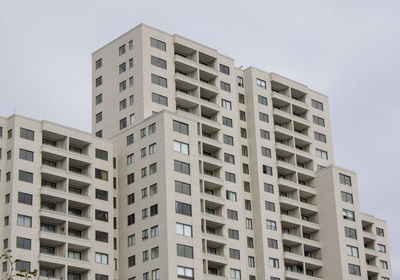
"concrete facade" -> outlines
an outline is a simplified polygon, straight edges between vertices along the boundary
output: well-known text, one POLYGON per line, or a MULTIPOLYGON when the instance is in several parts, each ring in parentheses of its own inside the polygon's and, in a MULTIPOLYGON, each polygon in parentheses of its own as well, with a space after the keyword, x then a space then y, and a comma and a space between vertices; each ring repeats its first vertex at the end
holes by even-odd
POLYGON ((6 203, 0 209, 0 218, 12 217, 0 234, 15 255, 47 273, 53 273, 51 279, 123 279, 127 280, 190 279, 288 279, 345 279, 392 280, 386 227, 385 222, 360 212, 357 179, 355 173, 335 166, 330 124, 328 97, 290 79, 252 67, 245 69, 237 68, 233 59, 225 56, 213 49, 177 35, 172 35, 141 24, 93 53, 92 130, 94 136, 44 121, 40 122, 16 116, 0 120, 2 157, 1 162, 1 197, 9 196, 14 203, 6 203), (33 204, 28 206, 17 201, 18 193, 26 183, 20 184, 18 170, 33 172, 33 204), (32 250, 17 248, 15 238, 11 233, 14 228, 32 239, 32 250), (20 227, 17 222, 17 214, 32 215, 32 228, 20 227), (21 148, 35 152, 34 163, 19 159, 17 151, 21 148), (34 131, 35 139, 29 142, 19 136, 21 127, 34 131), (70 228, 82 230, 81 238, 60 234, 59 230, 70 228), (96 220, 95 209, 108 212, 108 222, 96 220), (98 180, 95 175, 95 168, 109 172, 107 180, 98 180), (40 230, 41 221, 55 224, 54 232, 40 230), (108 242, 96 241, 96 230, 108 233, 108 242), (97 199, 96 188, 108 191, 108 200, 97 199), (108 152, 108 160, 96 159, 96 149, 108 152), (81 252, 81 260, 70 260, 68 251, 81 252), (97 262, 96 253, 107 255, 107 262, 97 262), (71 214, 80 212, 69 208, 81 208, 81 218, 71 214), (7 182, 5 174, 11 171, 12 179, 7 182), (74 185, 84 189, 78 196, 74 185), (8 161, 6 154, 10 149, 13 154, 8 161), (9 128, 15 133, 7 140, 9 128), (57 183, 45 185, 43 180, 57 183), (37 254, 43 244, 43 253, 37 254))

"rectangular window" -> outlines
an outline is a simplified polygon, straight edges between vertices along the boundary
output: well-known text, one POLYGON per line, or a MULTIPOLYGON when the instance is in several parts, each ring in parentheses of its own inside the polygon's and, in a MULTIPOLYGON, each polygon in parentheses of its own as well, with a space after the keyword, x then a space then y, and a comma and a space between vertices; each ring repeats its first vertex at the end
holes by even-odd
POLYGON ((230 278, 233 279, 241 279, 241 271, 239 269, 235 269, 231 268, 230 271, 230 278))
POLYGON ((271 176, 273 175, 272 171, 272 167, 264 165, 262 165, 262 169, 264 174, 271 175, 271 176))
POLYGON ((191 185, 180 181, 175 181, 175 190, 176 192, 188 195, 191 195, 191 185))
POLYGON ((269 248, 278 249, 278 241, 274 239, 268 238, 268 246, 269 248))
POLYGON ((345 236, 349 238, 356 239, 357 239, 357 236, 356 229, 351 228, 347 227, 343 228, 345 229, 345 236))
POLYGON ((313 115, 313 123, 319 125, 323 127, 325 127, 325 123, 324 119, 317 116, 313 115))
POLYGON ((153 38, 150 38, 150 43, 151 47, 153 47, 159 49, 163 51, 166 51, 166 43, 157 39, 153 38))
POLYGON ((243 111, 239 111, 239 117, 241 121, 246 121, 246 113, 243 111))
POLYGON ((96 168, 95 171, 95 178, 106 181, 108 181, 108 171, 103 170, 99 169, 96 168))
POLYGON ((96 241, 104 242, 108 243, 108 232, 98 231, 96 229, 95 233, 95 237, 96 241))
POLYGON ((150 206, 150 216, 154 216, 158 214, 158 204, 157 204, 150 206))
POLYGON ((251 201, 246 199, 245 200, 245 210, 251 211, 251 201))
POLYGON ((242 152, 242 156, 247 157, 248 157, 248 147, 244 145, 242 145, 241 148, 242 152))
POLYGON ((229 200, 236 202, 237 200, 237 196, 236 192, 228 191, 227 189, 226 194, 226 199, 229 200))
POLYGON ((151 79, 152 83, 160 86, 168 88, 167 87, 167 79, 163 77, 153 74, 151 74, 151 79))
POLYGON ((20 138, 26 139, 29 140, 34 141, 34 131, 23 128, 20 128, 20 138))
POLYGON ((341 191, 341 195, 342 201, 347 202, 353 204, 353 195, 350 193, 345 192, 341 191))
POLYGON ((128 222, 127 221, 128 226, 129 226, 135 223, 135 215, 134 213, 129 215, 128 215, 127 220, 128 222))
POLYGON ((266 220, 267 229, 276 231, 277 230, 276 223, 275 221, 270 220, 266 220))
POLYGON ((135 255, 131 255, 133 256, 129 256, 128 259, 128 267, 130 267, 135 266, 136 262, 136 260, 135 255))
POLYGON ((133 49, 133 42, 131 39, 128 43, 129 48, 128 46, 129 50, 131 50, 133 49))
POLYGON ((240 260, 240 251, 232 248, 229 248, 229 256, 230 258, 240 260))
MULTIPOLYGON (((152 143, 154 144, 149 145, 149 155, 154 154, 156 151, 156 143, 152 143)), ((152 174, 150 169, 150 175, 152 174)), ((151 165, 150 168, 151 170, 151 165)))
POLYGON ((269 258, 269 266, 273 268, 279 268, 279 260, 274 258, 269 258))
POLYGON ((188 237, 192 237, 192 226, 190 225, 180 223, 176 223, 176 234, 188 237))
POLYGON ((175 160, 174 161, 174 169, 177 173, 178 172, 190 175, 190 164, 181 161, 175 160))
POLYGON ((127 196, 127 201, 128 205, 133 204, 135 201, 135 193, 132 193, 127 196))
POLYGON ((126 71, 126 63, 125 62, 119 65, 119 72, 120 74, 126 71))
POLYGON ((262 156, 269 157, 267 158, 271 158, 271 151, 270 149, 265 147, 261 147, 261 152, 262 156))
POLYGON ((103 100, 102 95, 103 94, 100 94, 96 96, 95 99, 95 104, 97 105, 101 103, 102 103, 103 100))
POLYGON ((31 263, 27 261, 22 261, 22 260, 16 263, 15 270, 20 272, 23 271, 30 272, 31 263))
POLYGON ((102 85, 102 76, 100 76, 96 78, 95 81, 95 86, 97 87, 101 85, 102 85))
POLYGON ((185 245, 179 244, 177 244, 177 256, 179 256, 189 258, 193 258, 193 247, 185 245))
POLYGON ((119 126, 120 130, 121 130, 127 127, 127 119, 125 118, 121 119, 119 122, 119 126))
POLYGON ((268 115, 264 113, 259 112, 259 120, 265 122, 267 122, 268 124, 269 120, 268 115))
POLYGON ((234 210, 228 209, 227 210, 227 218, 229 219, 236 220, 237 222, 238 218, 238 212, 234 210))
POLYGON ((177 201, 176 202, 176 213, 188 216, 192 216, 192 208, 190 204, 185 203, 177 201))
POLYGON ((24 238, 20 237, 17 237, 17 248, 29 250, 31 250, 31 239, 24 238))
POLYGON ((128 185, 134 183, 135 179, 134 173, 130 173, 132 174, 128 174, 127 177, 127 183, 128 185))
POLYGON ((129 98, 129 103, 131 107, 134 103, 134 95, 130 95, 129 98))
POLYGON ((226 99, 221 99, 221 107, 226 108, 224 109, 232 110, 232 106, 231 101, 225 100, 226 99))
POLYGON ((95 61, 95 69, 98 69, 102 67, 102 58, 101 58, 95 61))
POLYGON ((328 160, 328 153, 326 151, 316 148, 315 151, 316 156, 323 159, 328 160))
POLYGON ((228 227, 228 237, 232 239, 239 240, 239 232, 238 230, 230 229, 228 227))
POLYGON ((361 276, 360 266, 352 264, 348 264, 349 274, 354 275, 361 276))
POLYGON ((317 109, 323 111, 323 103, 320 102, 313 99, 311 100, 312 104, 312 107, 317 109))
POLYGON ((384 237, 384 230, 382 228, 378 228, 377 226, 376 230, 376 234, 379 236, 384 237))
POLYGON ((134 124, 135 120, 135 115, 133 112, 132 115, 131 113, 129 117, 130 123, 130 124, 134 124))
POLYGON ((194 272, 192 268, 180 266, 177 266, 177 277, 180 278, 192 280, 194 279, 194 272))
POLYGON ((173 143, 173 147, 174 151, 188 155, 189 153, 189 145, 185 143, 178 141, 174 140, 173 143))
POLYGON ((230 71, 229 67, 222 64, 218 65, 220 66, 219 69, 220 67, 220 72, 226 74, 226 75, 230 75, 230 71))
POLYGON ((126 49, 125 43, 124 45, 120 46, 119 49, 119 56, 123 55, 124 53, 125 55, 126 49))
POLYGON ((187 124, 180 122, 174 120, 173 123, 173 130, 180 133, 184 134, 189 135, 189 129, 188 124, 187 124))
POLYGON ((387 270, 388 269, 388 265, 387 261, 380 260, 379 263, 380 261, 380 268, 383 269, 387 270))
POLYGON ((109 278, 107 275, 99 274, 96 273, 95 276, 95 280, 108 280, 109 278))
POLYGON ((275 212, 275 203, 269 201, 265 201, 265 209, 270 211, 275 212))
POLYGON ((344 185, 351 186, 351 177, 343 174, 339 173, 339 179, 340 183, 344 185))
POLYGON ((314 132, 314 136, 315 140, 325 143, 326 143, 326 135, 322 134, 318 132, 314 132))
POLYGON ((160 58, 153 56, 151 56, 151 64, 158 67, 165 69, 167 69, 167 64, 166 60, 164 60, 160 58))
POLYGON ((233 127, 233 124, 232 119, 228 118, 223 116, 222 119, 223 125, 230 127, 233 127))
POLYGON ((95 195, 96 199, 105 200, 103 201, 108 201, 108 191, 97 189, 95 189, 95 195))
POLYGON ((156 132, 156 123, 153 123, 149 125, 148 128, 148 134, 151 135, 156 132))
POLYGON ((32 201, 33 199, 31 194, 20 192, 18 192, 18 202, 21 203, 25 204, 32 205, 32 201))
POLYGON ((226 83, 222 81, 220 81, 220 88, 225 91, 230 92, 231 92, 231 88, 229 83, 226 83))
POLYGON ((233 146, 234 145, 234 141, 233 137, 225 134, 223 134, 223 143, 229 145, 233 146))
POLYGON ((274 186, 272 184, 264 183, 264 190, 265 192, 274 193, 274 186))
POLYGON ((127 104, 126 99, 124 99, 120 101, 119 104, 119 109, 120 111, 124 110, 127 106, 127 104))
POLYGON ((25 182, 29 183, 33 183, 33 173, 21 170, 19 170, 19 180, 25 182))
POLYGON ((268 105, 268 101, 266 97, 259 95, 258 96, 258 103, 266 106, 268 105))
POLYGON ((108 254, 100 253, 96 252, 95 257, 96 264, 97 263, 104 264, 108 264, 108 254))
POLYGON ((238 96, 238 102, 241 104, 245 104, 245 96, 244 95, 239 93, 238 96))
POLYGON ((266 81, 262 80, 258 78, 257 77, 256 82, 257 86, 262 88, 266 89, 266 81))
POLYGON ((152 95, 152 102, 160 104, 166 106, 168 106, 168 98, 166 97, 153 92, 152 95))
POLYGON ((126 80, 119 83, 119 92, 121 92, 125 90, 126 90, 127 85, 126 84, 126 80))
POLYGON ((128 238, 128 247, 135 245, 136 241, 136 239, 135 234, 131 234, 133 235, 129 235, 128 238))
POLYGON ((129 165, 133 164, 134 160, 134 153, 130 153, 132 154, 127 155, 127 165, 129 165))
POLYGON ((346 209, 343 209, 343 218, 347 220, 355 221, 355 217, 354 212, 346 209))
POLYGON ((26 227, 30 227, 31 229, 32 225, 32 217, 27 216, 18 214, 17 219, 17 225, 26 227))
POLYGON ((106 222, 108 222, 108 212, 96 209, 95 212, 95 219, 98 220, 106 222))
POLYGON ((385 253, 386 253, 386 246, 382 244, 377 244, 378 248, 378 252, 385 253))
POLYGON ((134 84, 134 77, 132 76, 130 77, 129 78, 129 87, 132 87, 134 84))
POLYGON ((244 82, 243 77, 239 76, 237 76, 237 82, 239 87, 244 87, 244 82))
POLYGON ((226 181, 236 183, 236 175, 232 173, 228 172, 225 172, 225 179, 226 181))
POLYGON ((234 155, 226 153, 224 153, 224 161, 228 163, 235 164, 235 159, 234 155))
POLYGON ((251 230, 253 229, 253 224, 252 219, 246 218, 245 222, 246 224, 246 229, 251 230))
POLYGON ((358 248, 353 246, 347 245, 346 247, 347 255, 350 256, 357 258, 359 258, 359 255, 358 248))
POLYGON ((95 152, 95 156, 98 160, 99 159, 103 160, 108 161, 108 152, 100 149, 97 149, 96 147, 95 152))
POLYGON ((20 149, 19 155, 20 159, 22 159, 33 162, 34 160, 34 153, 31 151, 26 150, 24 149, 20 149))

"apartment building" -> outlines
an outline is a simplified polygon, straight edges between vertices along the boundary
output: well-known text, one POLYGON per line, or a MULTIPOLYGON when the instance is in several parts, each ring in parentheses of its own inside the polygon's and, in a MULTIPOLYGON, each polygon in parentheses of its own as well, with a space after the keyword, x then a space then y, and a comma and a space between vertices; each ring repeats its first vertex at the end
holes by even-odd
POLYGON ((360 212, 355 173, 335 167, 330 126, 328 97, 290 79, 252 67, 243 70, 235 67, 234 60, 211 48, 177 35, 172 35, 141 24, 93 53, 92 129, 96 135, 113 141, 118 158, 119 218, 118 223, 118 279, 336 279, 391 279, 390 261, 384 222, 360 212))
POLYGON ((283 280, 326 279, 330 280, 347 279, 392 280, 386 222, 361 212, 356 174, 335 165, 331 133, 328 97, 290 79, 252 67, 245 69, 235 67, 235 61, 212 48, 141 24, 93 53, 92 135, 45 121, 40 122, 17 116, 0 120, 0 144, 1 196, 6 200, 0 214, 5 226, 1 233, 5 249, 10 247, 26 268, 40 268, 41 279, 109 279, 142 280, 177 279, 254 279, 283 280), (27 154, 20 149, 32 152, 32 160, 26 160, 27 154), (26 134, 35 136, 30 140, 25 139, 26 134), (19 234, 11 235, 14 226, 19 234))
MULTIPOLYGON (((0 212, 2 228, 0 233, 3 250, 12 250, 13 258, 22 260, 16 264, 15 269, 29 271, 39 269, 40 279, 107 279, 114 274, 114 234, 112 221, 114 216, 112 179, 113 175, 113 146, 111 142, 97 138, 88 133, 79 131, 46 121, 38 121, 14 115, 8 118, 0 118, 0 191, 1 203, 0 212)), ((5 279, 10 271, 9 265, 3 258, 1 279, 5 279)))

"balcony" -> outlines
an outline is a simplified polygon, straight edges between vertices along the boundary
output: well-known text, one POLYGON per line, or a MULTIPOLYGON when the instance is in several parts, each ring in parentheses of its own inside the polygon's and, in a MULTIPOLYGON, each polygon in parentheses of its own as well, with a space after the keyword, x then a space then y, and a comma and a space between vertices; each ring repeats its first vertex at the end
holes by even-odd
POLYGON ((57 148, 55 149, 67 150, 67 136, 52 132, 53 131, 43 130, 42 133, 42 143, 44 147, 57 148))
POLYGON ((90 143, 82 140, 73 138, 69 138, 69 151, 73 153, 78 154, 83 156, 88 157, 89 153, 89 149, 90 143))

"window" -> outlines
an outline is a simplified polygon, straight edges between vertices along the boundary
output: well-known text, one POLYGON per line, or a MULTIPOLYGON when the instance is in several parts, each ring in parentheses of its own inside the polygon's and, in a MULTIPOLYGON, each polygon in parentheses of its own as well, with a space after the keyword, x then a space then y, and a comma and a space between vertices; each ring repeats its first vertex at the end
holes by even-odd
POLYGON ((312 106, 312 107, 317 109, 323 111, 323 103, 320 102, 313 99, 311 100, 312 106))
POLYGON ((238 230, 230 229, 228 227, 228 237, 232 239, 239 240, 239 232, 238 230))
POLYGON ((103 170, 99 169, 96 168, 95 171, 95 178, 106 181, 108 181, 108 171, 103 170))
POLYGON ((352 264, 348 264, 349 274, 360 276, 361 276, 360 267, 360 266, 352 264))
POLYGON ((251 201, 246 199, 245 200, 245 210, 251 211, 251 201))
POLYGON ((274 186, 272 184, 264 183, 264 190, 265 192, 274 193, 274 186))
POLYGON ((349 193, 341 191, 341 195, 342 201, 347 202, 353 204, 353 197, 351 193, 349 193))
POLYGON ((325 143, 326 143, 326 137, 325 135, 318 132, 314 132, 314 136, 315 140, 325 143))
POLYGON ((356 239, 357 239, 357 236, 356 229, 351 228, 347 227, 345 227, 345 236, 349 238, 356 239))
POLYGON ((268 101, 266 97, 259 95, 258 96, 258 103, 266 106, 268 105, 268 101))
POLYGON ((188 195, 191 195, 191 185, 180 181, 175 181, 175 190, 176 192, 188 195))
POLYGON ((126 50, 126 48, 125 44, 119 47, 119 54, 120 56, 124 54, 125 54, 126 50))
POLYGON ((131 39, 128 43, 129 48, 128 46, 129 50, 131 50, 133 49, 133 42, 131 39))
POLYGON ((166 106, 168 106, 168 98, 166 97, 153 92, 152 95, 152 102, 160 104, 166 106))
POLYGON ((388 262, 386 261, 381 260, 379 261, 380 263, 380 267, 383 269, 387 270, 388 268, 388 262))
POLYGON ((7 193, 5 196, 5 201, 6 205, 8 203, 10 203, 10 193, 7 193))
POLYGON ((224 161, 228 163, 235 164, 235 159, 234 155, 226 153, 224 153, 224 161))
POLYGON ((234 145, 234 141, 233 137, 225 134, 223 134, 223 143, 229 145, 233 146, 234 145))
POLYGON ((239 116, 241 121, 246 121, 246 113, 243 111, 239 111, 239 116))
POLYGON ((102 103, 103 99, 102 98, 102 94, 100 94, 96 96, 95 99, 95 104, 97 105, 101 103, 102 103))
POLYGON ((327 160, 328 158, 328 153, 326 151, 316 148, 315 151, 317 157, 327 160))
POLYGON ((108 201, 108 191, 97 189, 96 188, 95 193, 96 198, 101 200, 108 201))
POLYGON ((126 63, 125 62, 119 65, 119 72, 120 74, 126 71, 126 63))
POLYGON ((378 228, 377 226, 376 230, 376 234, 379 236, 384 237, 384 230, 382 228, 378 228))
POLYGON ((230 75, 230 71, 229 67, 222 64, 218 65, 220 66, 219 68, 221 73, 223 73, 227 75, 230 75))
POLYGON ((12 151, 10 150, 8 151, 7 152, 7 160, 10 160, 12 156, 12 151))
POLYGON ((95 219, 98 220, 106 222, 108 222, 108 212, 96 209, 95 212, 95 219))
POLYGON ((104 131, 100 130, 96 132, 96 137, 102 138, 103 134, 102 132, 104 131))
POLYGON ((274 239, 268 238, 268 247, 271 248, 278 249, 278 241, 274 239))
POLYGON ((134 79, 132 75, 130 78, 129 76, 129 87, 132 87, 134 84, 134 79))
POLYGON ((225 179, 226 181, 236 183, 236 175, 232 173, 228 172, 225 172, 225 179))
POLYGON ((239 76, 237 76, 237 82, 239 87, 244 87, 244 82, 243 77, 239 76))
POLYGON ((256 82, 257 86, 262 88, 266 89, 266 81, 262 80, 258 78, 257 77, 256 82))
POLYGON ((245 163, 242 164, 242 169, 244 170, 242 170, 244 174, 249 174, 249 165, 245 163))
MULTIPOLYGON (((152 270, 152 280, 160 280, 160 273, 159 269, 154 269, 156 270, 152 270)), ((158 251, 158 246, 157 249, 158 251)))
POLYGON ((246 192, 250 192, 250 183, 245 181, 244 182, 244 191, 246 192))
POLYGON ((95 154, 96 158, 101 159, 107 161, 108 161, 108 152, 103 150, 97 149, 95 149, 95 154))
POLYGON ((344 185, 351 186, 351 177, 343 174, 339 173, 339 179, 340 183, 344 185))
POLYGON ((148 250, 146 250, 142 252, 142 254, 143 262, 147 261, 149 259, 148 250))
POLYGON ((271 158, 271 151, 270 149, 265 147, 261 147, 261 154, 266 157, 271 158))
POLYGON ((125 118, 121 119, 119 122, 119 126, 120 130, 121 130, 127 127, 127 119, 125 118))
POLYGON ((135 234, 131 234, 133 235, 129 235, 128 238, 128 247, 135 245, 136 241, 136 239, 135 234))
POLYGON ((238 100, 240 104, 245 104, 245 99, 244 95, 239 93, 238 96, 238 100))
POLYGON ((17 248, 29 250, 31 250, 31 239, 24 238, 20 237, 17 237, 17 248))
POLYGON ((32 217, 18 214, 17 217, 17 225, 27 227, 32 227, 32 217))
POLYGON ((110 278, 106 275, 98 274, 96 272, 95 276, 95 280, 107 280, 110 278))
POLYGON ((102 58, 101 58, 97 60, 96 59, 95 65, 95 69, 98 69, 102 67, 102 58))
POLYGON ((156 226, 151 227, 151 238, 153 238, 159 235, 159 230, 158 225, 156 226))
POLYGON ((259 112, 259 120, 265 122, 267 122, 268 124, 269 120, 268 115, 264 113, 259 112))
POLYGON ((176 223, 176 234, 188 237, 192 237, 192 226, 190 225, 180 223, 176 223))
POLYGON ((149 190, 150 188, 150 196, 151 196, 155 195, 158 191, 158 187, 157 183, 150 185, 149 190))
POLYGON ((31 151, 26 150, 24 149, 20 149, 19 155, 20 159, 22 159, 33 162, 34 160, 34 153, 31 151))
POLYGON ((178 172, 190 175, 190 164, 176 160, 174 160, 174 169, 177 173, 178 172))
POLYGON ((377 244, 378 250, 378 252, 385 253, 386 253, 386 246, 382 244, 377 244))
POLYGON ((29 183, 33 183, 33 173, 27 172, 28 171, 19 170, 19 180, 22 181, 29 183))
POLYGON ((176 213, 188 216, 192 216, 192 209, 190 204, 185 203, 177 201, 176 202, 176 213))
POLYGON ((242 145, 241 148, 242 152, 242 156, 247 157, 248 157, 248 147, 244 145, 242 145))
POLYGON ((359 258, 358 248, 353 246, 347 245, 346 247, 347 255, 350 256, 357 258, 359 258))
POLYGON ((20 138, 26 139, 29 140, 34 141, 34 131, 23 128, 20 128, 20 138))
POLYGON ((163 77, 153 74, 151 74, 151 79, 152 83, 163 87, 167 87, 167 79, 163 77))
POLYGON ((247 137, 247 130, 244 128, 240 128, 241 137, 246 139, 247 137))
POLYGON ((166 51, 166 43, 162 41, 158 40, 154 38, 150 38, 150 43, 151 47, 153 47, 159 49, 163 51, 166 51))
POLYGON ((147 167, 145 167, 141 169, 141 176, 142 178, 147 176, 147 167))
POLYGON ((229 219, 236 220, 237 222, 238 218, 238 212, 234 210, 228 209, 227 210, 227 218, 229 219))
POLYGON ((160 58, 153 56, 151 56, 151 64, 158 67, 165 69, 167 69, 167 65, 166 61, 160 58))
POLYGON ((246 224, 246 229, 251 230, 253 229, 253 226, 252 219, 246 218, 245 222, 246 224))
POLYGON ((274 258, 269 258, 269 266, 275 268, 279 268, 279 260, 274 258))
POLYGON ((177 267, 177 276, 178 278, 189 279, 194 279, 194 276, 193 269, 188 267, 178 266, 177 267))
POLYGON ((222 81, 220 81, 220 88, 225 91, 230 92, 231 92, 230 84, 228 83, 226 83, 222 81))
POLYGON ((348 220, 355 221, 355 219, 354 212, 349 210, 343 209, 343 218, 348 220))
POLYGON ((134 95, 130 95, 129 98, 129 102, 131 106, 134 104, 134 95))
POLYGON ((271 175, 273 175, 272 171, 272 167, 264 165, 262 165, 263 173, 269 175, 273 176, 271 175))
POLYGON ((127 197, 127 201, 128 205, 133 204, 135 201, 135 194, 133 193, 129 194, 127 197))
POLYGON ((240 260, 240 251, 235 249, 229 248, 229 257, 231 258, 240 260))
POLYGON ((128 223, 128 226, 134 224, 135 222, 135 215, 134 213, 129 215, 128 215, 127 219, 128 223))
POLYGON ((107 232, 99 231, 96 230, 95 233, 95 237, 96 241, 104 242, 108 242, 108 234, 107 232))
POLYGON ((129 256, 128 259, 128 267, 130 267, 135 266, 136 262, 136 260, 135 255, 131 255, 133 256, 129 256))
POLYGON ((128 155, 127 158, 127 165, 131 165, 134 161, 134 153, 132 153, 128 155))
POLYGON ((182 153, 188 155, 189 153, 189 145, 185 143, 178 141, 174 140, 173 143, 173 147, 174 151, 182 153))
POLYGON ((174 120, 173 123, 173 130, 180 133, 184 134, 189 135, 189 129, 187 124, 180 122, 174 120))
POLYGON ((133 143, 134 143, 134 134, 131 134, 127 136, 126 139, 127 145, 129 145, 133 143))
POLYGON ((231 268, 230 271, 230 278, 233 279, 241 279, 241 271, 239 269, 235 269, 231 268))
POLYGON ((255 258, 253 256, 249 256, 248 259, 248 266, 251 267, 255 267, 255 258))
POLYGON ((230 101, 223 99, 221 99, 221 106, 226 109, 231 110, 232 110, 232 105, 230 101))
POLYGON ((270 211, 275 212, 275 203, 269 201, 265 201, 265 209, 270 211))
POLYGON ((126 99, 124 99, 120 101, 119 106, 119 110, 121 111, 127 107, 127 104, 126 99))
POLYGON ((317 116, 313 115, 313 123, 319 125, 323 127, 325 127, 325 123, 324 119, 317 116))
POLYGON ((177 244, 177 256, 179 256, 189 258, 193 258, 193 247, 180 244, 177 244))
POLYGON ((119 92, 121 92, 125 90, 126 90, 127 85, 126 84, 126 80, 119 83, 119 92))
POLYGON ((154 216, 158 214, 158 204, 154 204, 156 205, 152 205, 150 208, 150 216, 154 216))
POLYGON ((134 113, 130 114, 129 120, 130 118, 130 124, 133 124, 135 121, 135 114, 134 113))
POLYGON ((11 180, 11 172, 7 172, 6 175, 6 180, 7 182, 11 180))
MULTIPOLYGON (((154 154, 156 151, 156 143, 152 143, 154 144, 149 145, 149 155, 154 154)), ((150 175, 152 174, 150 169, 150 175)), ((151 170, 151 165, 150 168, 151 170)))
POLYGON ((23 271, 28 272, 32 271, 30 269, 30 265, 31 263, 27 261, 24 261, 20 260, 22 261, 17 262, 15 267, 16 271, 23 271))
POLYGON ((142 199, 148 196, 148 189, 147 188, 143 188, 141 191, 142 197, 142 199))
POLYGON ((271 230, 275 230, 275 231, 277 230, 276 223, 275 221, 270 220, 266 220, 267 229, 271 230))
POLYGON ((233 124, 232 119, 228 118, 223 116, 222 119, 223 126, 224 125, 229 127, 233 127, 233 124))
POLYGON ((132 174, 128 174, 127 177, 127 183, 128 185, 134 183, 135 179, 134 173, 130 173, 132 174))
POLYGON ((237 200, 237 194, 235 192, 229 191, 227 189, 226 194, 226 199, 236 202, 237 200))

